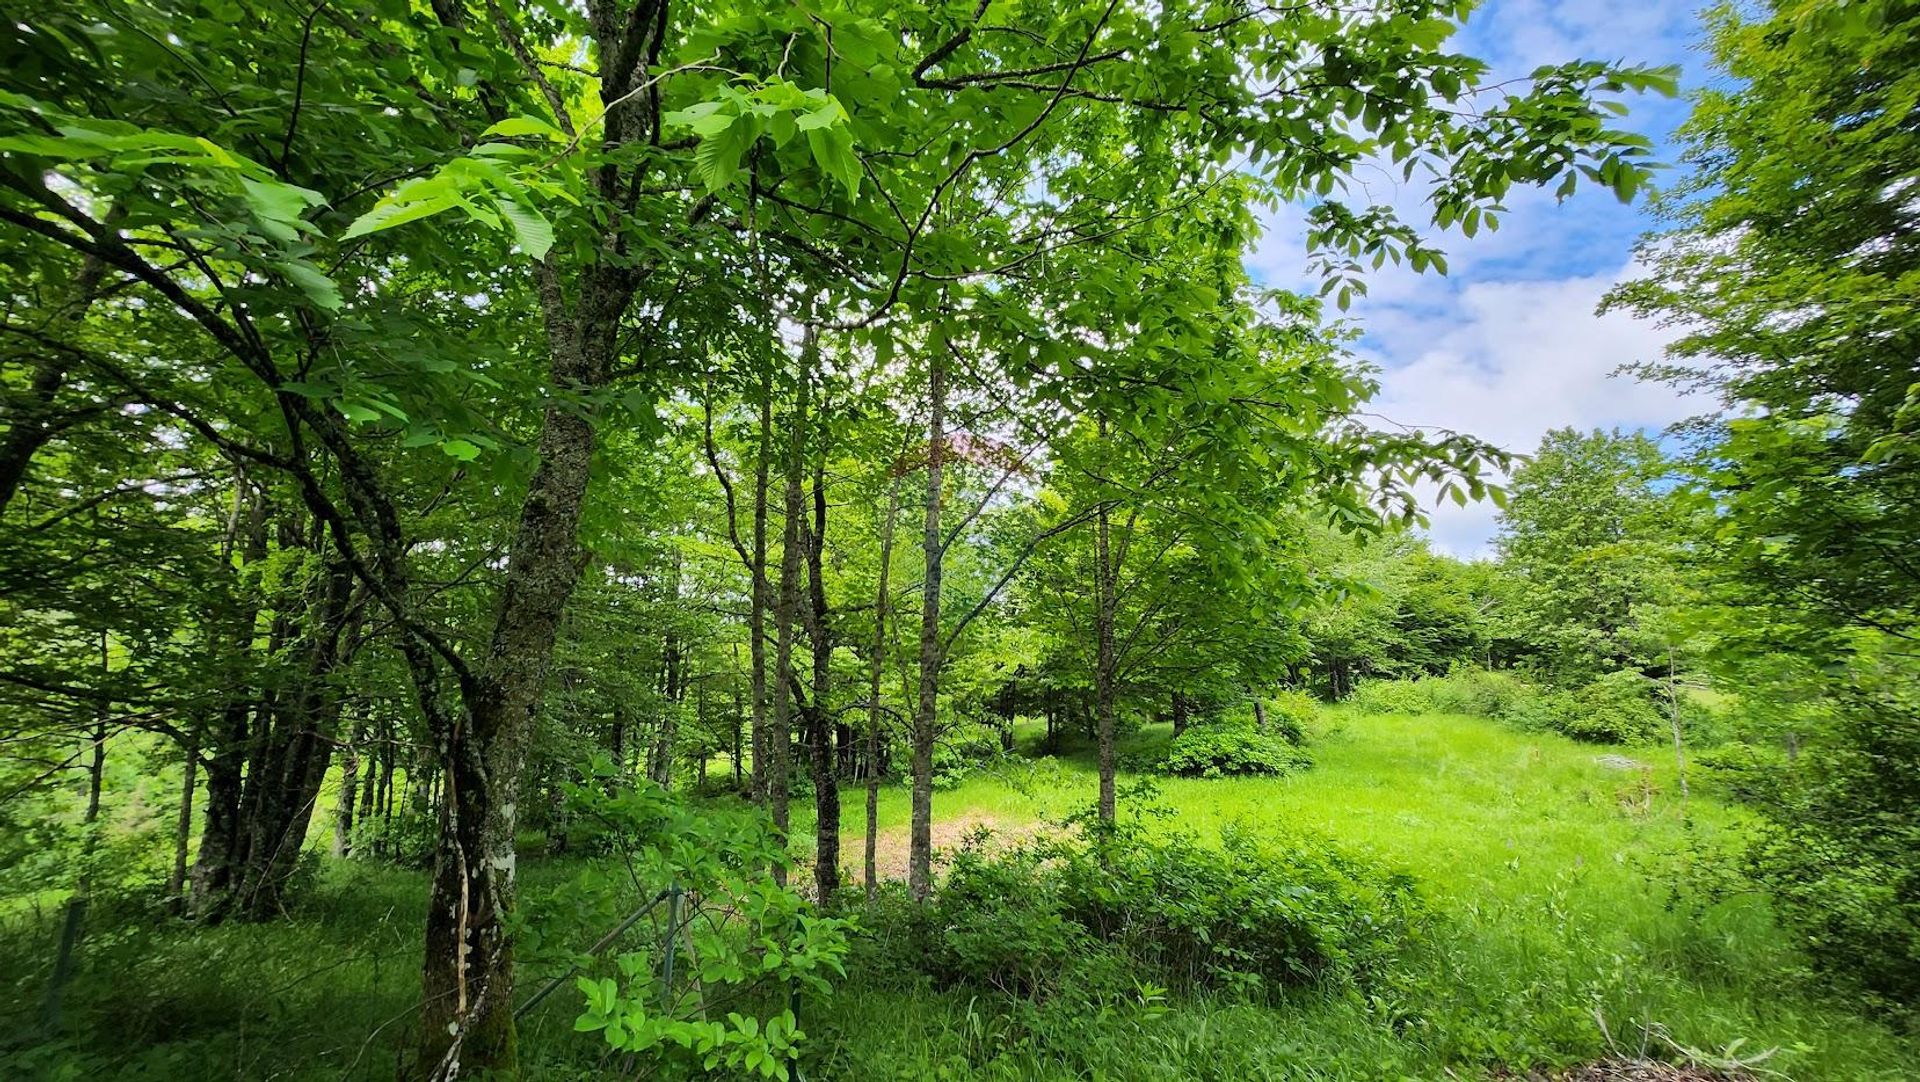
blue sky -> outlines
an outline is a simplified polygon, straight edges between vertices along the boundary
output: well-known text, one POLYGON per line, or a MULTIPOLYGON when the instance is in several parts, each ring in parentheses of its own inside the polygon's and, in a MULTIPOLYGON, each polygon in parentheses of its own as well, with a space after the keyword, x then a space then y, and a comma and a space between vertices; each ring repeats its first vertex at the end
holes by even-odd
MULTIPOLYGON (((1441 238, 1451 268, 1446 277, 1391 267, 1371 276, 1369 297, 1356 300, 1349 314, 1365 332, 1357 352, 1382 369, 1377 411, 1398 422, 1463 430, 1519 452, 1532 450, 1545 430, 1562 426, 1658 429, 1701 408, 1668 387, 1644 385, 1610 375, 1619 365, 1658 357, 1671 332, 1618 314, 1598 317, 1594 306, 1612 284, 1633 273, 1633 242, 1652 224, 1640 206, 1621 206, 1608 192, 1584 188, 1562 204, 1543 191, 1514 193, 1497 233, 1441 238)), ((1695 6, 1656 0, 1487 0, 1452 41, 1454 49, 1490 61, 1493 81, 1524 75, 1541 64, 1579 58, 1681 65, 1683 95, 1705 77, 1695 6)), ((1298 209, 1288 208, 1274 215, 1266 236, 1247 259, 1254 276, 1275 285, 1309 289, 1298 209)), ((1491 505, 1455 506, 1434 507, 1431 535, 1437 547, 1463 557, 1484 554, 1497 525, 1491 505)), ((1688 111, 1684 99, 1633 98, 1624 125, 1654 137, 1663 162, 1677 159, 1668 137, 1688 111)), ((1424 222, 1419 192, 1382 176, 1367 180, 1371 199, 1396 205, 1409 220, 1424 222)))

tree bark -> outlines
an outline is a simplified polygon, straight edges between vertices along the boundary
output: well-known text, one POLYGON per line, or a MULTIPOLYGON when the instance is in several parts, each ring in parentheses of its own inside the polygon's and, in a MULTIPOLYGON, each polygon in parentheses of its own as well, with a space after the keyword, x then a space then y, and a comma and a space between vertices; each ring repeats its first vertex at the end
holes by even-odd
MULTIPOLYGON (((213 733, 213 753, 206 763, 206 798, 202 838, 190 878, 189 916, 208 921, 221 919, 231 898, 237 865, 244 855, 245 820, 243 814, 244 771, 252 736, 249 717, 257 712, 257 689, 249 687, 229 688, 213 733)), ((229 533, 229 546, 237 545, 243 567, 266 559, 266 503, 261 491, 243 476, 237 477, 229 533)), ((246 658, 254 652, 260 604, 249 588, 238 600, 231 624, 225 631, 226 650, 231 658, 246 658)))
POLYGON ((335 859, 346 858, 350 853, 358 789, 360 754, 358 742, 348 744, 345 749, 341 785, 336 802, 332 851, 335 859))
MULTIPOLYGON (((1098 819, 1104 823, 1113 823, 1116 817, 1115 770, 1116 717, 1114 612, 1115 608, 1114 570, 1110 563, 1111 533, 1109 512, 1103 502, 1096 512, 1095 564, 1096 614, 1096 718, 1098 749, 1098 819)), ((1099 430, 1105 436, 1105 424, 1103 418, 1099 430)))
POLYGON ((923 543, 924 567, 920 640, 918 697, 912 725, 912 784, 910 836, 909 891, 915 901, 925 901, 931 890, 932 759, 936 732, 937 699, 942 662, 940 610, 943 564, 941 522, 946 396, 946 342, 936 340, 929 359, 929 436, 927 458, 927 491, 923 543))
MULTIPOLYGON (((43 1024, 50 1033, 60 1026, 64 993, 72 975, 74 958, 90 902, 92 879, 91 865, 97 847, 94 828, 99 814, 107 735, 107 723, 102 719, 96 723, 91 743, 92 749, 88 778, 88 799, 82 822, 84 832, 82 866, 74 891, 66 903, 61 933, 43 1007, 43 1024)), ((102 649, 104 663, 105 641, 103 632, 102 649)))
MULTIPOLYGON (((814 451, 812 485, 812 523, 806 538, 809 590, 806 614, 812 657, 812 686, 807 711, 811 769, 815 800, 815 897, 822 904, 829 902, 839 889, 840 838, 842 813, 838 784, 835 733, 829 703, 833 647, 824 574, 824 548, 828 514, 825 474, 826 441, 824 429, 814 451)), ((818 346, 809 327, 808 348, 817 353, 818 346)), ((807 363, 809 376, 818 363, 807 363)))
MULTIPOLYGON (((772 675, 774 681, 771 723, 768 734, 768 803, 775 829, 783 840, 790 826, 789 784, 793 713, 793 679, 792 662, 796 615, 801 603, 801 576, 805 511, 802 486, 806 432, 807 372, 801 371, 795 407, 788 424, 788 446, 784 464, 784 480, 782 554, 779 590, 774 613, 776 652, 772 675)), ((777 867, 775 878, 784 885, 785 870, 777 867)))
POLYGON ((192 832, 192 818, 199 760, 199 740, 197 735, 190 735, 184 746, 183 765, 183 781, 176 823, 173 864, 165 890, 169 910, 176 913, 183 912, 186 901, 189 850, 192 832))
POLYGON ((331 758, 341 706, 334 673, 349 659, 342 648, 350 620, 353 577, 343 560, 323 559, 301 605, 297 646, 301 664, 297 685, 274 698, 270 724, 258 725, 242 804, 250 814, 235 900, 237 915, 257 920, 284 912, 286 886, 296 869, 331 758))
POLYGON ((886 649, 886 627, 890 606, 889 583, 895 525, 899 508, 900 480, 897 475, 890 481, 887 508, 882 522, 875 606, 875 626, 869 672, 868 726, 866 736, 865 836, 864 841, 864 884, 867 901, 873 903, 877 890, 877 814, 881 779, 880 748, 882 737, 882 706, 881 689, 886 649))
POLYGON ((768 528, 769 466, 772 453, 772 386, 770 372, 762 379, 758 446, 756 456, 753 536, 749 625, 750 659, 750 690, 752 706, 751 738, 753 759, 752 787, 755 800, 765 805, 769 796, 767 766, 770 703, 767 686, 766 617, 771 588, 767 571, 769 532, 768 528))
MULTIPOLYGON (((418 1073, 431 1079, 518 1070, 512 996, 512 950, 503 921, 513 906, 517 802, 534 716, 541 701, 560 618, 582 570, 577 537, 597 441, 591 412, 556 400, 545 409, 537 447, 537 463, 508 552, 505 579, 484 664, 462 681, 463 716, 447 716, 431 679, 436 667, 416 635, 403 644, 434 737, 444 785, 426 929, 418 1073)), ((598 265, 581 274, 578 299, 569 306, 552 262, 536 269, 548 339, 550 383, 561 393, 590 392, 605 385, 615 357, 620 321, 634 289, 629 271, 598 265)))

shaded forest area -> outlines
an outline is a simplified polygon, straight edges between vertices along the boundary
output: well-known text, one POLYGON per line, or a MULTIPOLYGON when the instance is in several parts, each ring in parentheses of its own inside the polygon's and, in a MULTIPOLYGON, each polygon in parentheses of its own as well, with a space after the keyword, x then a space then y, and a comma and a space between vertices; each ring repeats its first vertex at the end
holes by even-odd
POLYGON ((0 30, 0 984, 0 1073, 22 1077, 1422 1077, 1902 1077, 1920 995, 1920 622, 1920 8, 1900 0, 1775 0, 1702 15, 1711 68, 1664 173, 1629 110, 1637 95, 1677 93, 1673 70, 1573 59, 1509 81, 1450 44, 1471 3, 720 4, 48 2, 0 30), (1347 306, 1388 262, 1432 274, 1528 189, 1647 201, 1642 267, 1604 306, 1678 329, 1665 359, 1621 357, 1626 375, 1703 396, 1708 412, 1664 434, 1560 429, 1526 452, 1378 416, 1347 306), (1316 296, 1271 289, 1244 266, 1265 213, 1301 207, 1316 296), (1498 504, 1496 552, 1466 561, 1434 551, 1418 531, 1433 500, 1498 504), (1388 172, 1425 197, 1414 221, 1377 202, 1365 178, 1388 172))

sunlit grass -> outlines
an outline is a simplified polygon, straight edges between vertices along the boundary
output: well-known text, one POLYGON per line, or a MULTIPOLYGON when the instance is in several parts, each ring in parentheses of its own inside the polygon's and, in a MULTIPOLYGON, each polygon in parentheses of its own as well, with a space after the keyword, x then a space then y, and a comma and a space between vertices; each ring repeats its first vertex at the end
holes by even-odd
MULTIPOLYGON (((1701 905, 1690 891, 1675 895, 1691 853, 1720 850, 1741 831, 1744 818, 1693 777, 1692 798, 1682 798, 1672 748, 1604 748, 1469 717, 1382 717, 1335 710, 1313 735, 1314 769, 1289 779, 1160 779, 1154 801, 1173 811, 1158 822, 1210 836, 1232 824, 1246 830, 1306 829, 1412 873, 1442 920, 1408 1007, 1421 1021, 1380 1052, 1381 1019, 1342 1000, 1292 1005, 1279 1011, 1194 1005, 1175 1012, 1177 1030, 1226 1016, 1243 1044, 1251 1035, 1293 1050, 1305 1077, 1378 1077, 1382 1071, 1432 1078, 1477 1062, 1567 1061, 1610 1051, 1681 1054, 1779 1049, 1765 1064, 1799 1079, 1909 1078, 1913 1046, 1801 986, 1789 945, 1756 897, 1701 905)), ((936 820, 969 819, 1011 826, 1061 817, 1090 805, 1096 786, 1091 756, 1080 748, 1051 765, 1018 764, 976 774, 934 797, 936 820)), ((937 1047, 963 1004, 931 993, 913 1014, 929 1026, 922 1039, 937 1047)), ((906 830, 908 792, 895 784, 882 791, 878 818, 883 833, 906 830)), ((844 852, 857 865, 865 810, 849 798, 844 852)), ((1166 739, 1163 726, 1133 736, 1134 745, 1166 739)), ((1178 1077, 1184 1058, 1175 1057, 1164 1076, 1178 1077)))

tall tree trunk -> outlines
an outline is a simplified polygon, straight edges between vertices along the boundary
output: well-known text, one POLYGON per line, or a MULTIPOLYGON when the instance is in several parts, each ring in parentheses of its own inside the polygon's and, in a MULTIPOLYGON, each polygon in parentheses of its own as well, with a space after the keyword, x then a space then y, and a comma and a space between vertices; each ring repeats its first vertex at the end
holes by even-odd
MULTIPOLYGON (((244 769, 253 739, 251 729, 265 720, 249 721, 258 709, 257 689, 250 687, 229 687, 218 721, 213 727, 213 752, 206 762, 206 799, 201 841, 190 876, 189 916, 210 922, 222 918, 231 900, 239 861, 244 857, 245 819, 243 812, 244 769)), ((262 492, 243 475, 237 476, 224 556, 230 558, 236 546, 244 567, 263 561, 267 555, 266 501, 262 492)), ((230 626, 223 630, 226 656, 241 660, 254 652, 260 601, 250 588, 243 587, 230 626)))
POLYGON ((353 575, 342 559, 325 559, 306 592, 297 644, 301 665, 298 684, 275 698, 272 725, 261 725, 246 784, 252 798, 242 801, 252 812, 237 890, 238 914, 258 920, 284 912, 286 886, 296 870, 332 754, 341 705, 335 674, 348 659, 343 650, 352 614, 353 575))
POLYGON ((1175 690, 1171 695, 1171 707, 1173 735, 1177 737, 1185 732, 1189 723, 1189 704, 1183 692, 1175 690))
MULTIPOLYGON (((788 423, 789 437, 784 467, 784 519, 780 585, 775 611, 776 656, 771 675, 774 681, 772 718, 768 736, 768 802, 774 826, 783 840, 790 825, 789 780, 793 714, 792 661, 796 615, 801 603, 801 575, 805 512, 802 483, 805 461, 807 372, 801 371, 796 406, 788 423)), ((784 885, 784 870, 776 868, 776 878, 784 885)))
MULTIPOLYGON (((91 740, 92 750, 88 776, 88 798, 82 822, 84 832, 82 867, 73 892, 66 903, 61 933, 43 1007, 43 1024, 50 1033, 60 1026, 64 993, 72 975, 74 956, 77 949, 90 899, 92 883, 91 867, 96 849, 95 826, 99 814, 107 735, 104 703, 91 740)), ((102 641, 103 663, 105 659, 105 638, 103 632, 102 641)))
POLYGON ((890 606, 889 583, 895 525, 899 508, 900 480, 896 475, 890 482, 887 509, 882 522, 875 606, 875 622, 869 673, 868 724, 866 738, 865 836, 864 841, 864 883, 867 901, 873 902, 877 889, 877 813, 881 778, 880 747, 882 736, 882 703, 881 688, 887 640, 887 622, 890 606))
POLYGON ((199 738, 197 734, 189 736, 183 747, 183 779, 175 830, 173 863, 165 889, 166 904, 169 910, 177 914, 184 912, 188 877, 188 857, 192 833, 192 819, 199 761, 199 738))
POLYGON ((914 900, 925 901, 931 890, 932 761, 936 731, 937 700, 942 662, 940 610, 943 563, 941 520, 947 372, 944 340, 937 340, 929 356, 929 435, 927 461, 927 495, 923 539, 924 571, 919 656, 918 698, 912 723, 912 782, 909 869, 909 891, 914 900))
POLYGON ((663 643, 662 701, 663 709, 649 757, 648 773, 651 780, 664 788, 670 786, 672 777, 672 760, 677 733, 677 724, 680 704, 684 696, 683 665, 677 638, 672 632, 668 632, 663 643))
MULTIPOLYGON (((534 718, 544 690, 559 622, 582 568, 577 536, 597 440, 591 412, 557 399, 546 407, 537 444, 537 463, 508 552, 506 572, 486 660, 462 680, 463 715, 450 715, 440 703, 433 678, 438 666, 416 635, 402 642, 433 736, 444 785, 426 925, 418 1073, 430 1078, 517 1071, 511 946, 504 922, 513 905, 517 803, 534 718)), ((577 298, 570 304, 551 261, 536 269, 546 326, 551 384, 558 390, 588 392, 605 386, 616 354, 621 319, 635 284, 628 270, 596 265, 581 275, 577 298)))
POLYGON ((743 768, 742 757, 743 749, 742 728, 746 715, 742 701, 738 679, 738 648, 736 643, 734 647, 734 679, 730 681, 733 692, 733 706, 731 728, 731 742, 732 778, 734 787, 737 791, 741 786, 743 779, 743 768))
MULTIPOLYGON (((823 904, 830 901, 839 888, 840 837, 842 813, 836 767, 835 734, 829 704, 832 646, 824 571, 824 550, 828 508, 825 480, 826 434, 823 429, 814 452, 812 484, 813 521, 807 535, 809 595, 806 613, 812 657, 812 685, 808 710, 811 770, 815 799, 815 877, 816 899, 823 904)), ((818 347, 809 328, 809 347, 817 353, 818 347)), ((809 374, 816 365, 808 363, 809 374)), ((807 392, 801 391, 804 404, 807 392)))
POLYGON ((341 784, 336 800, 332 849, 335 858, 344 858, 350 854, 358 790, 360 758, 360 742, 354 741, 345 746, 341 784))
POLYGON ((207 763, 205 814, 201 842, 191 875, 190 915, 198 919, 218 920, 230 898, 244 830, 242 817, 243 767, 248 736, 250 705, 236 695, 224 706, 217 752, 207 763))
POLYGON ((1256 691, 1252 701, 1252 705, 1255 722, 1255 732, 1265 734, 1268 730, 1268 722, 1264 702, 1264 696, 1256 691))
POLYGON ((379 754, 380 743, 383 737, 380 721, 371 717, 366 732, 368 742, 363 746, 362 754, 366 769, 363 776, 360 795, 357 804, 357 818, 363 822, 376 813, 377 806, 376 799, 380 761, 379 754))
MULTIPOLYGON (((1116 705, 1115 680, 1115 638, 1114 633, 1115 599, 1114 569, 1110 562, 1111 540, 1110 516, 1103 502, 1096 512, 1095 564, 1096 612, 1096 716, 1098 751, 1098 819, 1104 823, 1113 823, 1116 816, 1115 778, 1116 705)), ((1103 418, 1100 426, 1101 436, 1106 435, 1103 418)))
POLYGON ((772 395, 771 368, 770 363, 761 385, 758 446, 756 455, 750 609, 749 614, 750 686, 752 707, 751 738, 753 761, 752 785, 754 798, 764 806, 768 799, 769 696, 767 686, 766 617, 771 588, 767 572, 769 531, 768 527, 769 467, 772 450, 772 395))

